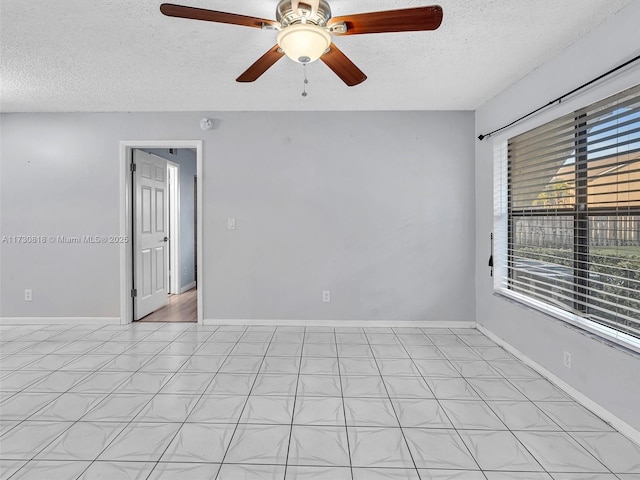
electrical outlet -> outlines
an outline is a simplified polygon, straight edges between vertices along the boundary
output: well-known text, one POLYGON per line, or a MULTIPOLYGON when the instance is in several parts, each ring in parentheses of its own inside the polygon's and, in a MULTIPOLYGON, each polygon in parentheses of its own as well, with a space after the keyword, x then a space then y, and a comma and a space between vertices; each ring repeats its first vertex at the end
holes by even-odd
POLYGON ((569 369, 573 368, 572 367, 572 356, 570 352, 564 351, 564 366, 569 369))
POLYGON ((24 300, 27 302, 31 302, 32 300, 32 290, 30 289, 25 289, 24 294, 24 300))
POLYGON ((330 303, 331 301, 331 295, 330 291, 327 290, 322 292, 322 299, 324 303, 330 303))

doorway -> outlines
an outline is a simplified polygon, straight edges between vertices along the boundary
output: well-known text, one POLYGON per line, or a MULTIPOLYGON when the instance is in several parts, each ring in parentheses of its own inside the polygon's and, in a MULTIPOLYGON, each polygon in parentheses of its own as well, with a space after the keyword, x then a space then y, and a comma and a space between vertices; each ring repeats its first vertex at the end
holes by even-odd
POLYGON ((134 307, 133 320, 144 322, 197 322, 196 261, 194 234, 196 224, 192 221, 195 196, 193 178, 196 173, 196 153, 194 149, 167 148, 163 149, 133 149, 133 160, 137 166, 132 173, 132 181, 135 187, 133 214, 134 247, 134 307), (149 195, 141 195, 140 190, 146 188, 150 181, 145 175, 144 165, 150 163, 164 172, 157 172, 153 180, 159 188, 149 195), (148 236, 156 237, 155 251, 144 250, 148 243, 144 232, 145 228, 150 228, 151 232, 148 236), (151 197, 152 205, 144 205, 146 197, 151 197), (151 261, 145 262, 137 258, 151 256, 151 261), (150 266, 150 271, 138 269, 150 266), (149 301, 155 297, 159 298, 157 302, 149 301), (135 205, 140 200, 143 205, 135 205), (149 308, 150 302, 154 308, 149 308))
POLYGON ((202 175, 202 141, 148 142, 126 141, 121 143, 121 168, 123 175, 121 182, 121 231, 130 241, 120 245, 121 267, 121 324, 133 321, 188 321, 202 323, 202 268, 197 268, 196 263, 202 256, 201 226, 202 218, 200 179, 202 175), (133 167, 134 157, 152 166, 145 168, 146 179, 142 182, 139 167, 133 167), (139 305, 150 298, 151 293, 161 300, 157 303, 152 302, 151 308, 139 305), (152 239, 151 243, 142 237, 145 233, 152 239), (157 183, 149 185, 149 176, 157 183), (163 181, 160 171, 165 173, 163 181))

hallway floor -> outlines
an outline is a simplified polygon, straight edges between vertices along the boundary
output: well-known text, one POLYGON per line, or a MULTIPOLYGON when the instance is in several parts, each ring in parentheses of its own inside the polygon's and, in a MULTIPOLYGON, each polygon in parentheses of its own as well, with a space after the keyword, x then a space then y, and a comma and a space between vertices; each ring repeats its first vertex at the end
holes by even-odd
POLYGON ((158 310, 157 310, 137 321, 140 322, 190 322, 197 323, 197 289, 195 288, 181 294, 173 294, 168 296, 167 304, 158 310))
POLYGON ((139 323, 128 326, 0 326, 0 478, 5 479, 180 479, 377 480, 384 479, 543 480, 640 480, 640 448, 475 329, 364 328, 201 326, 190 324, 139 323))

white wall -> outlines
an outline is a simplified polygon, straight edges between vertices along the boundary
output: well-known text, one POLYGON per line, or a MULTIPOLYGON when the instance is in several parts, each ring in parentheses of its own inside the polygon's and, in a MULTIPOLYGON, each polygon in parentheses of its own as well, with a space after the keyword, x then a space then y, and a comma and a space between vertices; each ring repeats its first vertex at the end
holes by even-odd
MULTIPOLYGON (((493 218, 493 144, 491 138, 482 142, 476 141, 476 318, 478 322, 539 364, 636 429, 640 429, 640 356, 606 344, 560 322, 493 295, 492 282, 487 264, 490 248, 489 234, 492 230, 493 218), (563 367, 563 354, 565 350, 572 353, 574 367, 570 370, 563 367)), ((560 96, 638 54, 640 35, 637 22, 640 17, 640 2, 635 2, 565 51, 558 57, 544 65, 480 108, 476 113, 476 134, 487 133, 560 96)), ((585 102, 582 106, 639 82, 639 69, 637 65, 581 95, 547 111, 527 123, 511 129, 510 133, 535 126, 556 116, 572 102, 585 102)))
MULTIPOLYGON (((474 210, 473 112, 259 113, 206 114, 217 119, 217 129, 203 133, 199 128, 200 112, 156 114, 6 114, 1 116, 1 235, 117 235, 119 222, 119 141, 124 140, 203 140, 203 258, 198 260, 204 274, 204 317, 208 319, 379 320, 474 321, 474 210), (332 303, 322 304, 322 289, 331 289, 332 303), (237 218, 237 230, 226 230, 227 217, 237 218)), ((1 244, 0 313, 3 317, 119 317, 119 245, 19 245, 1 244), (24 288, 33 288, 33 302, 24 302, 24 288)))

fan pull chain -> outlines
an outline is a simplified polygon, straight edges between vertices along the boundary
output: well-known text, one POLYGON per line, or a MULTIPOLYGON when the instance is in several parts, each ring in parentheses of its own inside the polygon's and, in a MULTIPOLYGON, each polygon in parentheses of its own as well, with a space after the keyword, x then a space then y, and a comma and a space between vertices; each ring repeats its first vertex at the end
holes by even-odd
POLYGON ((303 88, 302 97, 307 97, 308 94, 306 90, 306 86, 307 86, 309 82, 307 76, 307 64, 305 63, 303 64, 304 78, 304 83, 303 88))

